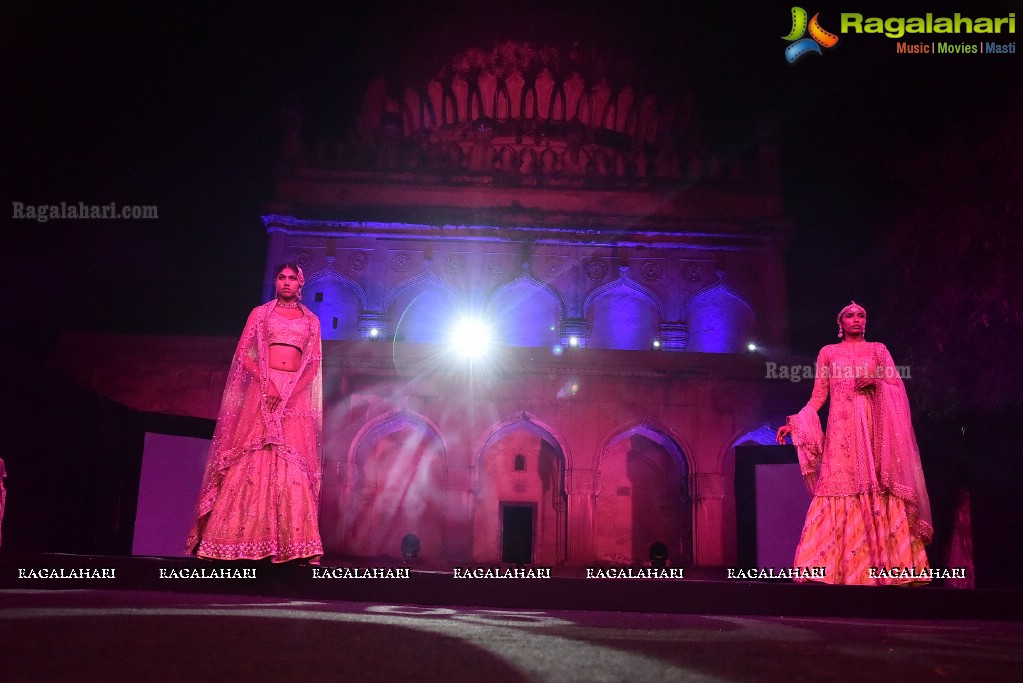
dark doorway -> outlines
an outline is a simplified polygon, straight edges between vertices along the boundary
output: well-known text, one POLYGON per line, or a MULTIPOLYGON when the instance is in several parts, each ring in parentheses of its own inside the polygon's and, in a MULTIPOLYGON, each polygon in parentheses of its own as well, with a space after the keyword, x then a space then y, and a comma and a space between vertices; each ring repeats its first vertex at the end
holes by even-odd
POLYGON ((529 504, 509 504, 501 503, 502 532, 502 562, 514 564, 531 564, 533 557, 533 537, 535 505, 529 504))

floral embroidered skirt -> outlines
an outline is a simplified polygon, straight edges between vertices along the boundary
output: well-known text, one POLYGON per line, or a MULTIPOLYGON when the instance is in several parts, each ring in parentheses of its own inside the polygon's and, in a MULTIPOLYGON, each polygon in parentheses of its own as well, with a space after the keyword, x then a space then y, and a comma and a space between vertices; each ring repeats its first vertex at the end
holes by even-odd
POLYGON ((226 471, 215 503, 204 525, 196 554, 200 557, 223 560, 272 558, 273 563, 308 558, 315 562, 323 553, 318 527, 318 510, 313 486, 303 468, 270 446, 249 453, 226 471))

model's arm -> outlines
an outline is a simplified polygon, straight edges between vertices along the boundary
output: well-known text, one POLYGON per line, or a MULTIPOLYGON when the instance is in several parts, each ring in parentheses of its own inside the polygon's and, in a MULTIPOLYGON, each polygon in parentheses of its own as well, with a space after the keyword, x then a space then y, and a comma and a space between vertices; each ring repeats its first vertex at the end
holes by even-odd
POLYGON ((814 387, 807 405, 816 412, 820 410, 828 396, 830 375, 830 365, 826 356, 825 349, 821 348, 816 362, 814 387))
MULTIPOLYGON (((830 371, 830 367, 825 353, 825 349, 821 349, 816 362, 814 386, 809 400, 803 410, 810 409, 814 412, 818 412, 828 398, 830 371)), ((781 445, 785 444, 785 439, 793 432, 791 415, 786 424, 779 428, 776 435, 776 441, 781 445)))

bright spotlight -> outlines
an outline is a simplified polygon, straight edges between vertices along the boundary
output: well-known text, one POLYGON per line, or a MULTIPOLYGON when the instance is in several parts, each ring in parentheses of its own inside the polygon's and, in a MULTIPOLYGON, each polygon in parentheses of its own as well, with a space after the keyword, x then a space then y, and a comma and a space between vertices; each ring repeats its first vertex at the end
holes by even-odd
POLYGON ((659 340, 655 339, 652 343, 652 348, 656 350, 661 348, 661 343, 659 340))
POLYGON ((379 335, 379 329, 377 328, 371 328, 369 331, 369 336, 372 338, 377 338, 379 335))
POLYGON ((575 336, 571 336, 569 340, 569 345, 572 347, 578 347, 579 345, 579 338, 575 336))
POLYGON ((753 342, 749 342, 747 346, 747 348, 750 352, 754 352, 758 349, 757 348, 756 344, 753 342))
POLYGON ((488 323, 480 318, 468 316, 463 316, 455 324, 452 330, 448 346, 454 351, 467 358, 479 358, 489 353, 493 343, 492 332, 488 323))

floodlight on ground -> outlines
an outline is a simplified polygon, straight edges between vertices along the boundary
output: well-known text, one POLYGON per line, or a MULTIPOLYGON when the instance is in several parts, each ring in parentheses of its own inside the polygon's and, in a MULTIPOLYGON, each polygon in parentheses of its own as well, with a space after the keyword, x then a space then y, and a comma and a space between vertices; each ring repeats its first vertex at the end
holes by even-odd
POLYGON ((401 548, 402 557, 407 561, 417 558, 421 548, 421 542, 417 535, 410 533, 402 537, 401 548))
POLYGON ((665 543, 658 541, 653 543, 650 547, 648 555, 650 565, 655 568, 665 568, 669 563, 668 549, 665 543))

